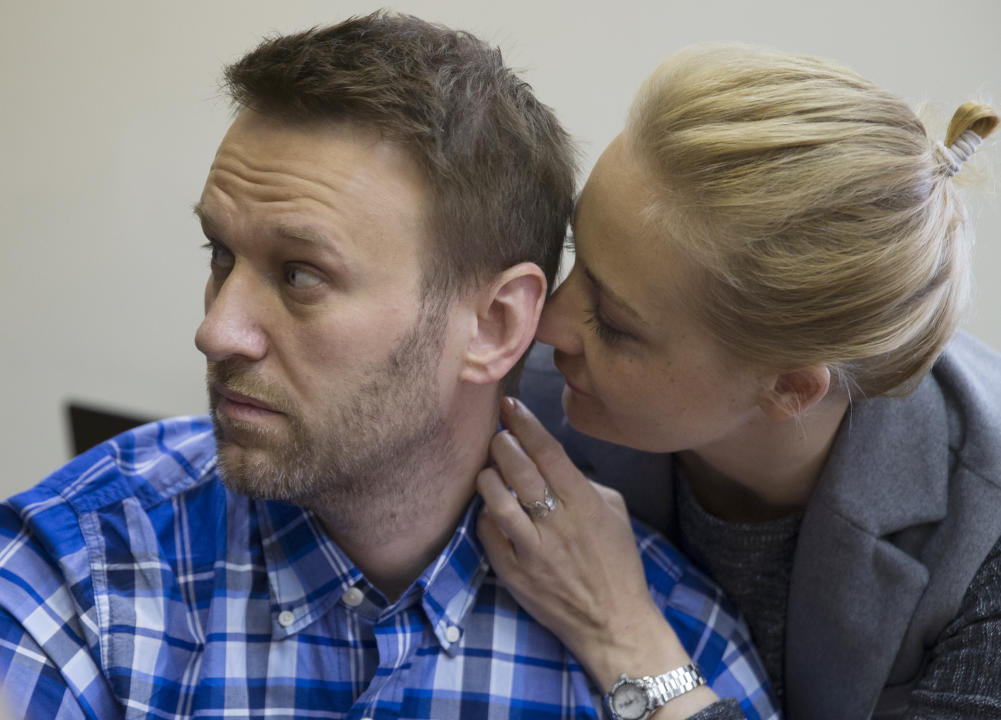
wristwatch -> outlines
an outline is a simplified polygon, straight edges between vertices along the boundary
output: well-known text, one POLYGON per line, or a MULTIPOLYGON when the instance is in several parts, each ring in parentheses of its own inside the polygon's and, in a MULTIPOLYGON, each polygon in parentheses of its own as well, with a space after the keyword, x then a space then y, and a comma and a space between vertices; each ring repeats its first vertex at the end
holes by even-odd
POLYGON ((618 681, 605 696, 605 705, 613 720, 645 720, 650 714, 668 701, 705 684, 705 679, 694 664, 689 664, 655 677, 648 676, 636 678, 632 678, 623 673, 618 681))

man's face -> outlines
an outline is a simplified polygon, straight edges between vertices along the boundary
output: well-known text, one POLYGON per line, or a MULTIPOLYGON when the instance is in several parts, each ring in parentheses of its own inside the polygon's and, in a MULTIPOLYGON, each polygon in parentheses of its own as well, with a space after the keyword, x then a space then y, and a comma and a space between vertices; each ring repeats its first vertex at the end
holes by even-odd
POLYGON ((408 471, 430 453, 440 454, 449 443, 440 402, 438 367, 447 334, 445 310, 422 302, 420 254, 427 249, 424 212, 429 200, 417 167, 401 149, 380 139, 372 132, 349 123, 291 126, 244 109, 219 147, 197 209, 211 252, 211 269, 205 292, 205 315, 195 341, 208 360, 208 386, 222 472, 231 488, 251 495, 316 506, 352 495, 376 499, 380 493, 398 499, 408 471))

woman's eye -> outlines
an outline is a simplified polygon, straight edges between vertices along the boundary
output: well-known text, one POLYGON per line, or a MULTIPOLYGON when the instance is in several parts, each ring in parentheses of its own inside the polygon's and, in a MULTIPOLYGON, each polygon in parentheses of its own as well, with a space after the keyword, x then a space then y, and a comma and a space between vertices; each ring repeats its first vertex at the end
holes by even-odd
POLYGON ((287 283, 292 287, 298 289, 307 289, 315 286, 321 283, 321 279, 316 273, 312 272, 305 268, 293 265, 288 267, 285 272, 285 278, 287 283))
POLYGON ((628 333, 618 329, 608 323, 602 318, 598 307, 593 307, 588 312, 588 316, 586 323, 592 330, 598 338, 610 345, 615 344, 630 337, 628 333))

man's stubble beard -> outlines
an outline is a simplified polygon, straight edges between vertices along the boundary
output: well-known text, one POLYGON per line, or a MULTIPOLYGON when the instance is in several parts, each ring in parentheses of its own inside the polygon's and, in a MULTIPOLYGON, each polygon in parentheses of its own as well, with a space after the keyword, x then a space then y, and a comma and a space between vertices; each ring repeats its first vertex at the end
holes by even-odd
POLYGON ((439 307, 422 307, 418 322, 395 346, 384 362, 371 366, 365 379, 349 399, 329 408, 327 416, 311 424, 306 422, 282 390, 257 379, 242 361, 231 360, 209 363, 207 377, 235 391, 267 401, 286 415, 287 431, 281 434, 254 424, 220 418, 212 407, 221 476, 230 489, 257 499, 277 500, 311 508, 330 518, 341 530, 380 518, 392 526, 406 508, 418 508, 435 495, 427 480, 441 475, 452 456, 452 437, 439 405, 437 371, 444 344, 446 313, 439 307), (256 452, 229 453, 223 422, 251 441, 256 452))

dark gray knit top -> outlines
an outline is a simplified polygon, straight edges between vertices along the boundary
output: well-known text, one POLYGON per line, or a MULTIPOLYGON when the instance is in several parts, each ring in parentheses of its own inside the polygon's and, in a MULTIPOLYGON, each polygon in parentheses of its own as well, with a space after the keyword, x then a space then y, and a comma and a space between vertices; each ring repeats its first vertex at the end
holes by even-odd
POLYGON ((734 523, 721 520, 705 511, 694 496, 688 481, 680 476, 675 484, 680 548, 698 565, 717 581, 740 610, 748 625, 753 639, 780 705, 784 694, 783 686, 785 623, 793 557, 802 514, 795 514, 772 521, 756 523, 734 523))
MULTIPOLYGON (((697 501, 687 480, 678 476, 675 486, 680 546, 689 557, 711 575, 741 611, 767 671, 780 707, 785 699, 783 686, 785 626, 790 575, 801 515, 795 515, 756 524, 726 522, 707 513, 697 501)), ((968 588, 960 612, 935 641, 936 648, 917 687, 913 690, 904 720, 1001 720, 1001 543, 999 539, 968 588)), ((689 720, 738 720, 744 717, 735 701, 722 700, 695 715, 689 720)))

